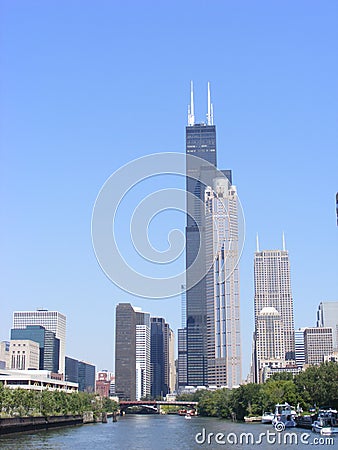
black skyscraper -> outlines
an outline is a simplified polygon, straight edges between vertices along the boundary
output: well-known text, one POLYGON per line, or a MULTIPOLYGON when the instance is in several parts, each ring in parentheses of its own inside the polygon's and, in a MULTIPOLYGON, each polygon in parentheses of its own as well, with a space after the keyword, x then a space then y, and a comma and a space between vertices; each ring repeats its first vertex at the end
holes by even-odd
POLYGON ((115 353, 115 385, 116 393, 122 400, 135 400, 136 396, 136 312, 130 303, 119 303, 116 308, 116 330, 115 353))
POLYGON ((151 347, 150 345, 151 351, 150 359, 151 367, 151 396, 154 398, 161 397, 165 396, 168 392, 168 387, 165 383, 165 319, 157 317, 154 317, 150 319, 151 321, 151 347))
POLYGON ((206 346, 207 323, 206 310, 206 279, 205 272, 206 268, 205 253, 205 221, 204 201, 205 189, 207 185, 212 186, 214 177, 220 176, 220 172, 228 178, 231 184, 231 170, 217 171, 216 140, 216 128, 213 124, 212 106, 210 102, 210 87, 208 83, 208 106, 207 123, 195 123, 193 96, 193 91, 191 85, 191 102, 188 117, 188 125, 186 129, 186 153, 187 157, 186 166, 187 214, 186 241, 186 268, 188 269, 195 260, 200 248, 203 256, 198 258, 198 264, 194 268, 194 274, 186 273, 186 282, 188 289, 186 295, 187 364, 187 384, 197 386, 208 385, 206 346), (189 155, 197 157, 202 161, 188 159, 189 155), (193 279, 200 278, 199 282, 193 286, 193 279))

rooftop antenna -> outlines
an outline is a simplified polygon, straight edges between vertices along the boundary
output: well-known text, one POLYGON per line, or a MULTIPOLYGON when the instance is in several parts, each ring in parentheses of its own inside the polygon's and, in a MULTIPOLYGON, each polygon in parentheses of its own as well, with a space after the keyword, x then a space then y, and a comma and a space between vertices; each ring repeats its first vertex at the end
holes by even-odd
POLYGON ((209 125, 213 125, 213 106, 211 102, 210 87, 210 82, 208 82, 208 107, 207 120, 207 124, 209 125))
POLYGON ((188 124, 189 126, 193 126, 195 123, 194 106, 193 87, 193 81, 191 81, 190 84, 190 104, 188 107, 188 124))
POLYGON ((282 247, 283 251, 286 251, 285 238, 284 231, 282 234, 282 247))
POLYGON ((256 235, 256 252, 259 252, 259 241, 258 232, 256 235))

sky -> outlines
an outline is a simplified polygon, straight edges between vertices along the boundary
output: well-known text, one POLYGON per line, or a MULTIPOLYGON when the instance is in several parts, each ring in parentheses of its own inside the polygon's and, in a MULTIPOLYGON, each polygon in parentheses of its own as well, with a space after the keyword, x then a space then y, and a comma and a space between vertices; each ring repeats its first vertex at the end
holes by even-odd
MULTIPOLYGON (((249 372, 253 326, 253 260, 258 232, 261 249, 281 249, 283 231, 291 263, 291 276, 296 327, 315 325, 317 308, 321 301, 338 300, 338 233, 335 214, 335 195, 338 190, 337 113, 338 96, 337 81, 338 3, 332 0, 264 1, 225 0, 203 1, 92 1, 86 0, 28 1, 18 0, 14 2, 1 1, 0 95, 1 151, 0 179, 1 213, 1 269, 0 339, 8 339, 14 310, 33 310, 39 307, 60 311, 67 315, 67 355, 94 363, 100 369, 114 369, 114 319, 116 303, 128 301, 155 316, 163 316, 175 331, 181 325, 180 298, 156 300, 138 298, 121 290, 106 277, 96 260, 91 237, 91 217, 96 198, 105 181, 122 166, 140 157, 159 152, 185 152, 185 131, 190 80, 194 81, 196 121, 205 121, 207 110, 207 82, 210 81, 217 137, 218 167, 232 170, 246 220, 246 239, 240 263, 243 377, 249 372)), ((116 234, 121 243, 127 242, 130 217, 137 199, 164 186, 184 187, 184 178, 165 176, 138 185, 134 196, 121 205, 116 234)), ((163 217, 156 217, 149 228, 150 241, 160 249, 166 249, 168 232, 175 227, 184 230, 184 216, 164 211, 163 217)), ((125 258, 132 257, 125 246, 125 258)))

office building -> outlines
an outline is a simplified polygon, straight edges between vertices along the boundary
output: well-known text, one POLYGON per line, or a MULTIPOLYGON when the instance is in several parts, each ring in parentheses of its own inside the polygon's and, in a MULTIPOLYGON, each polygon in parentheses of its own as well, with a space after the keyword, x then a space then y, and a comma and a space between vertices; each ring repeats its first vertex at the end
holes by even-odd
POLYGON ((65 381, 78 384, 78 390, 82 392, 88 392, 90 393, 95 392, 95 381, 96 369, 94 365, 84 361, 77 360, 77 359, 66 356, 65 359, 65 381))
POLYGON ((205 216, 206 258, 207 266, 213 267, 206 275, 207 345, 208 385, 220 387, 225 386, 232 388, 241 384, 241 356, 240 323, 238 248, 238 215, 237 206, 238 202, 236 189, 227 178, 214 178, 212 187, 208 187, 205 191, 205 216))
POLYGON ((20 340, 24 339, 33 341, 39 344, 40 355, 39 368, 41 370, 45 370, 57 373, 59 369, 59 363, 60 341, 56 338, 55 333, 46 329, 42 326, 36 325, 28 325, 24 328, 11 329, 11 340, 20 340))
POLYGON ((115 347, 115 385, 116 395, 123 400, 136 400, 136 312, 130 303, 119 303, 116 308, 116 317, 115 328, 116 332, 115 347))
POLYGON ((10 345, 9 341, 1 341, 0 344, 0 369, 5 369, 9 368, 10 365, 9 360, 9 349, 10 345))
POLYGON ((304 338, 304 334, 305 328, 300 328, 297 330, 295 330, 295 358, 296 366, 301 367, 305 364, 305 355, 304 338))
MULTIPOLYGON (((291 289, 290 266, 288 251, 285 250, 285 243, 283 234, 283 250, 267 250, 259 251, 257 238, 257 248, 254 259, 254 284, 255 292, 254 303, 255 325, 256 368, 255 381, 258 382, 259 378, 259 372, 261 364, 259 360, 260 356, 257 352, 258 326, 261 311, 265 308, 274 308, 280 315, 282 329, 280 339, 284 353, 283 358, 286 365, 293 365, 295 358, 294 316, 293 313, 293 301, 291 289)), ((270 353, 266 350, 265 354, 270 353)), ((265 360, 264 364, 268 363, 265 360)), ((263 354, 261 348, 260 352, 263 354)))
POLYGON ((317 315, 317 327, 331 327, 332 331, 333 347, 334 351, 338 351, 338 301, 324 301, 326 302, 321 302, 318 308, 317 315))
POLYGON ((331 355, 333 353, 333 349, 332 328, 326 327, 310 327, 304 329, 304 338, 305 360, 305 364, 310 365, 316 365, 321 364, 324 360, 325 356, 331 355))
POLYGON ((165 366, 164 382, 167 387, 167 394, 171 394, 175 391, 176 383, 176 378, 175 355, 175 342, 173 330, 170 328, 169 324, 165 323, 165 332, 164 343, 165 347, 164 352, 165 357, 164 368, 165 366))
POLYGON ((285 366, 285 361, 284 357, 285 355, 283 331, 283 325, 280 313, 273 307, 264 307, 258 314, 257 318, 256 335, 256 346, 257 368, 257 382, 263 382, 263 372, 266 367, 275 368, 280 368, 285 366))
POLYGON ((76 359, 66 356, 65 359, 65 380, 68 381, 75 383, 78 383, 79 371, 79 361, 76 359))
POLYGON ((187 343, 186 320, 186 285, 181 285, 181 328, 178 329, 177 334, 178 350, 178 354, 176 368, 176 386, 177 392, 184 388, 187 384, 187 343))
POLYGON ((110 372, 106 370, 101 370, 96 373, 96 394, 102 397, 109 397, 111 394, 111 383, 114 382, 114 375, 110 372))
POLYGON ((151 375, 150 352, 151 339, 150 334, 150 314, 142 311, 139 307, 134 307, 128 303, 119 303, 116 308, 116 330, 115 353, 115 393, 120 399, 131 400, 146 398, 151 395, 151 375))
POLYGON ((13 389, 35 390, 37 391, 48 390, 65 392, 70 393, 78 391, 78 384, 69 382, 62 380, 62 376, 45 370, 0 370, 0 381, 5 387, 13 389))
POLYGON ((187 385, 187 353, 186 332, 186 328, 178 329, 178 348, 177 371, 177 390, 180 391, 187 385))
POLYGON ((151 317, 151 357, 150 361, 151 365, 151 396, 154 398, 164 397, 168 392, 168 386, 165 382, 165 319, 158 317, 151 317))
POLYGON ((10 340, 10 347, 9 351, 10 355, 10 369, 23 370, 39 370, 40 349, 38 343, 30 340, 20 339, 22 340, 10 340))
POLYGON ((42 326, 47 330, 55 333, 55 337, 60 340, 59 359, 59 373, 65 374, 65 361, 66 339, 66 316, 58 311, 49 311, 45 309, 38 309, 35 311, 18 311, 13 313, 13 329, 22 329, 29 325, 38 325, 42 326))
POLYGON ((139 400, 143 398, 149 398, 151 394, 151 380, 150 357, 150 313, 142 312, 140 308, 133 307, 136 313, 136 400, 139 400))
MULTIPOLYGON (((232 185, 232 175, 230 170, 218 172, 216 168, 217 164, 216 149, 216 128, 213 122, 213 111, 210 99, 210 87, 208 83, 208 111, 206 123, 195 123, 193 90, 191 85, 191 99, 188 114, 188 125, 186 129, 186 177, 187 205, 186 248, 186 282, 187 286, 186 301, 186 327, 187 349, 187 384, 194 386, 205 386, 209 384, 208 375, 208 343, 207 306, 207 283, 205 274, 207 270, 207 260, 209 255, 206 251, 205 218, 205 189, 209 186, 213 186, 213 179, 224 175, 232 185), (190 156, 198 157, 200 159, 190 158, 190 156)), ((214 295, 209 289, 209 298, 214 295)), ((210 378, 214 380, 214 374, 210 378)))
POLYGON ((79 361, 78 364, 78 390, 84 392, 88 392, 90 393, 95 392, 95 375, 96 369, 94 365, 84 361, 79 361))

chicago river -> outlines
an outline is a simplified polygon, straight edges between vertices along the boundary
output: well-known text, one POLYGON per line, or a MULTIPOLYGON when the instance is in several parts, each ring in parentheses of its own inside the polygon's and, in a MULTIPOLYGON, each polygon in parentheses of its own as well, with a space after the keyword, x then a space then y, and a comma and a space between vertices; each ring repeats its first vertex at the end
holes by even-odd
POLYGON ((277 433, 271 425, 236 423, 215 418, 193 417, 190 421, 179 415, 128 415, 118 418, 118 423, 99 424, 83 425, 55 430, 43 431, 33 434, 28 433, 4 436, 0 437, 0 449, 23 450, 29 449, 70 450, 74 449, 89 450, 99 449, 134 450, 144 450, 148 449, 169 450, 177 449, 181 450, 230 448, 237 449, 251 449, 255 447, 262 449, 281 448, 290 449, 294 448, 301 449, 306 448, 310 445, 322 448, 335 448, 338 438, 324 437, 307 430, 296 428, 277 433))

